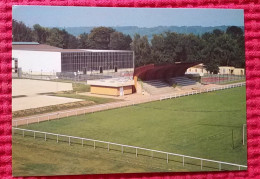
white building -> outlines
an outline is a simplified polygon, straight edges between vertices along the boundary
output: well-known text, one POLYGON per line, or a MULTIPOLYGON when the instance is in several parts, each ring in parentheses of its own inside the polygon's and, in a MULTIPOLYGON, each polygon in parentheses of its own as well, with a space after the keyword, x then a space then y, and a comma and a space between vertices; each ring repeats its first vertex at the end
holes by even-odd
MULTIPOLYGON (((22 69, 23 73, 34 74, 38 74, 53 75, 57 72, 61 72, 61 48, 54 47, 52 46, 35 43, 13 43, 12 48, 12 57, 13 59, 17 59, 18 67, 22 69)), ((14 64, 12 66, 14 69, 14 64)))
POLYGON ((133 71, 134 67, 134 52, 127 50, 105 50, 83 49, 63 49, 55 47, 49 45, 41 44, 33 42, 13 42, 12 47, 12 56, 13 60, 17 61, 17 67, 22 69, 23 73, 38 75, 40 74, 45 75, 56 75, 57 72, 66 73, 73 73, 77 72, 86 73, 102 73, 107 71, 111 72, 126 71, 133 71))

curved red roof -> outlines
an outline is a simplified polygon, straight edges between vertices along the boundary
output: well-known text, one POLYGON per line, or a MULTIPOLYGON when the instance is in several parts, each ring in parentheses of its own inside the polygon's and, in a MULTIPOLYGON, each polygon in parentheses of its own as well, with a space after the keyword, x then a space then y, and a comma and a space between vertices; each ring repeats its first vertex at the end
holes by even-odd
POLYGON ((186 70, 191 67, 197 65, 201 63, 199 62, 196 62, 192 63, 179 63, 171 64, 157 65, 151 64, 135 68, 134 75, 135 76, 144 81, 151 80, 162 79, 166 79, 179 76, 183 76, 184 75, 186 70))

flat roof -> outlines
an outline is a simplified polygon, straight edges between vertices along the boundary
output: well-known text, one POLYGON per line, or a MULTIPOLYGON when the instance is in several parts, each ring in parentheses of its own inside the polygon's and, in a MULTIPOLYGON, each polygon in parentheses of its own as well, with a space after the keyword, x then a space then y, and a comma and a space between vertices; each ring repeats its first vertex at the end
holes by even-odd
POLYGON ((12 45, 37 45, 40 43, 36 42, 12 42, 12 45))
POLYGON ((15 50, 21 50, 36 51, 58 51, 63 49, 56 47, 44 44, 12 44, 12 49, 15 50))
POLYGON ((92 49, 64 49, 48 45, 44 44, 40 44, 36 42, 13 42, 12 45, 12 49, 15 50, 22 50, 35 51, 39 51, 56 52, 91 52, 132 52, 134 51, 128 50, 110 50, 92 49))
POLYGON ((87 84, 95 86, 99 86, 112 87, 117 87, 130 86, 134 85, 134 80, 126 77, 121 77, 117 78, 112 78, 106 79, 92 80, 88 80, 87 84))

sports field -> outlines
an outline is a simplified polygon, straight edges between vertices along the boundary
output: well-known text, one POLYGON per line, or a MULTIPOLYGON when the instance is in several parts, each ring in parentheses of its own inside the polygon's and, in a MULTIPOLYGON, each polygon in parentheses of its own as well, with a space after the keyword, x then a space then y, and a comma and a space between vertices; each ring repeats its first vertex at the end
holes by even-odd
MULTIPOLYGON (((106 141, 158 150, 232 163, 247 165, 247 146, 242 144, 242 127, 246 122, 246 99, 245 86, 229 89, 169 100, 160 101, 143 104, 78 116, 66 118, 38 124, 32 124, 28 126, 22 126, 22 128, 101 140, 106 141)), ((79 141, 74 141, 70 147, 67 141, 56 143, 55 139, 44 141, 43 136, 37 136, 36 139, 25 135, 25 139, 20 135, 13 135, 13 174, 16 176, 27 175, 80 174, 92 173, 149 172, 176 171, 200 171, 200 161, 190 160, 187 159, 185 166, 182 166, 182 159, 175 157, 169 158, 169 163, 167 164, 164 156, 159 154, 153 158, 150 157, 150 153, 142 153, 137 157, 130 149, 123 154, 115 148, 108 152, 105 145, 97 144, 97 148, 94 150, 92 144, 82 147, 79 141)), ((204 163, 203 171, 218 170, 218 164, 204 163)), ((228 170, 237 169, 237 167, 222 166, 222 170, 228 170)))

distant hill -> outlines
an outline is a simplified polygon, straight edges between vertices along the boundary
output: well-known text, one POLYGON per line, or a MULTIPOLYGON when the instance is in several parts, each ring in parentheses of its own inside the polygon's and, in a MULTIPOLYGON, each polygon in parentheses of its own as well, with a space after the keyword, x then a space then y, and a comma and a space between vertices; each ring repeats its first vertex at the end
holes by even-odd
MULTIPOLYGON (((153 34, 158 34, 169 31, 170 32, 174 32, 178 33, 189 34, 191 33, 195 35, 201 35, 207 32, 211 32, 215 29, 219 29, 223 31, 227 31, 225 30, 230 26, 216 26, 212 27, 192 26, 180 26, 182 27, 174 26, 159 26, 150 28, 133 26, 118 26, 114 27, 111 27, 118 31, 131 36, 132 37, 137 33, 141 35, 142 36, 146 35, 150 41, 152 38, 153 34)), ((75 36, 78 36, 83 33, 90 33, 90 31, 95 27, 66 27, 65 30, 69 33, 75 36)), ((244 26, 240 28, 244 29, 244 26)))

